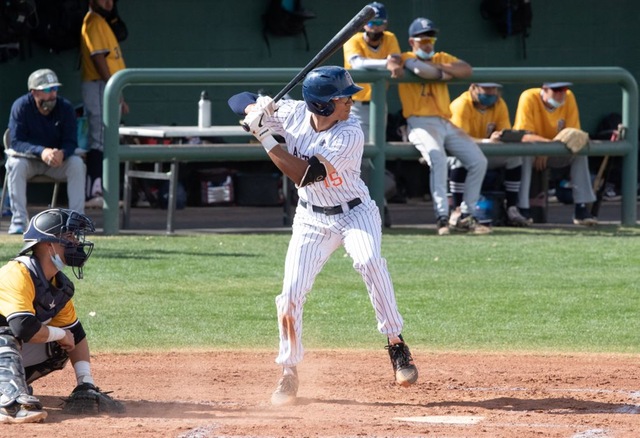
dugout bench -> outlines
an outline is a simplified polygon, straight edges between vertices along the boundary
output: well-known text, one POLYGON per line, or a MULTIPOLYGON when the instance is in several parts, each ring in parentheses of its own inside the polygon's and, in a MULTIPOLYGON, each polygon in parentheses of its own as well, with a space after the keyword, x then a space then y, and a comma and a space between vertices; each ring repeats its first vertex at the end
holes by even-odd
MULTIPOLYGON (((119 97, 126 86, 167 85, 246 85, 250 88, 269 85, 284 85, 297 73, 298 69, 125 69, 115 74, 107 83, 104 102, 105 150, 103 166, 104 183, 104 235, 114 235, 119 233, 118 201, 120 188, 119 162, 136 161, 146 162, 209 161, 257 161, 269 159, 260 144, 232 143, 205 145, 175 145, 147 146, 119 144, 119 97)), ((476 68, 472 77, 459 83, 494 81, 505 83, 538 83, 557 80, 570 81, 577 83, 610 83, 619 85, 622 90, 622 119, 629 135, 622 141, 593 141, 579 153, 594 156, 623 156, 623 173, 621 215, 621 224, 628 226, 635 225, 637 219, 638 133, 638 89, 636 81, 628 71, 618 67, 583 67, 579 68, 476 68)), ((352 74, 355 82, 371 82, 372 88, 370 144, 365 146, 364 157, 372 159, 374 167, 370 187, 372 197, 383 211, 384 173, 386 160, 396 159, 417 160, 420 154, 410 143, 386 142, 386 90, 389 82, 419 82, 417 78, 406 76, 402 79, 392 80, 387 72, 353 70, 352 74)), ((486 156, 566 155, 571 153, 561 142, 537 143, 479 144, 486 156)), ((169 188, 169 203, 175 208, 177 184, 175 179, 169 188)), ((167 231, 172 232, 172 224, 168 222, 167 231)))

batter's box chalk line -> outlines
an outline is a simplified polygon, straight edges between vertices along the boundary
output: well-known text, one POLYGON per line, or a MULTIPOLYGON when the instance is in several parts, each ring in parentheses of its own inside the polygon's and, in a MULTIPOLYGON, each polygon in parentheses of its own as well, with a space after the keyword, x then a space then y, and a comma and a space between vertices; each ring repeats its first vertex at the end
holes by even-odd
POLYGON ((455 416, 447 415, 445 416, 426 416, 404 417, 395 417, 392 419, 400 421, 424 423, 437 424, 448 424, 469 425, 473 425, 478 423, 485 418, 481 416, 455 416))

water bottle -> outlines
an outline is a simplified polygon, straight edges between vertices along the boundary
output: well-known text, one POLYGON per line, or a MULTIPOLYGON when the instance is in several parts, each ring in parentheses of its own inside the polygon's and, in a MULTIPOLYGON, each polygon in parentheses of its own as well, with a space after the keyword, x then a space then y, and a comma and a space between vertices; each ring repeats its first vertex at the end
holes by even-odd
POLYGON ((211 127, 211 102, 206 91, 202 91, 198 105, 199 110, 198 115, 198 127, 202 128, 211 127))

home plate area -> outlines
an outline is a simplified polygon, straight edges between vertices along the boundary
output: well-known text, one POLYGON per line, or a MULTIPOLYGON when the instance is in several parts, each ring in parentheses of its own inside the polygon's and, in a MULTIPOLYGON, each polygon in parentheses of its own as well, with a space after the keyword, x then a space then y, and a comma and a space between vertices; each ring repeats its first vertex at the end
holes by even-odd
POLYGON ((421 437, 456 438, 481 437, 520 438, 535 437, 590 438, 637 437, 640 429, 640 379, 637 355, 618 355, 451 352, 430 352, 415 348, 411 351, 421 374, 418 382, 407 389, 394 384, 392 371, 386 350, 308 350, 298 369, 300 380, 297 404, 276 409, 269 402, 280 372, 274 361, 276 351, 266 350, 149 352, 92 355, 92 366, 97 385, 125 404, 125 414, 75 417, 61 413, 61 397, 67 396, 73 387, 72 369, 54 373, 34 383, 34 394, 40 398, 49 414, 44 423, 7 426, 3 436, 46 436, 50 438, 89 436, 96 438, 119 436, 130 438, 153 437, 194 438, 225 437, 421 437))

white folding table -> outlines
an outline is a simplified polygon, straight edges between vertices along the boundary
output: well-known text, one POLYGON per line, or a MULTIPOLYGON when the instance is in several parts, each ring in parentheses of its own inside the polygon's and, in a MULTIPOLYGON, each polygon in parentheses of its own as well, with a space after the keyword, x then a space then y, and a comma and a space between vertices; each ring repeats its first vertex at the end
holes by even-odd
MULTIPOLYGON (((176 206, 176 192, 178 180, 178 166, 176 161, 171 161, 169 172, 163 172, 161 163, 155 163, 153 171, 132 170, 130 161, 125 161, 123 194, 123 228, 127 229, 130 224, 131 184, 130 179, 135 178, 161 180, 169 181, 169 196, 167 208, 167 233, 174 233, 174 218, 176 206)), ((239 125, 231 125, 229 126, 214 126, 203 128, 196 126, 119 126, 119 135, 124 136, 131 136, 155 138, 167 138, 212 137, 243 136, 252 136, 239 125)))

